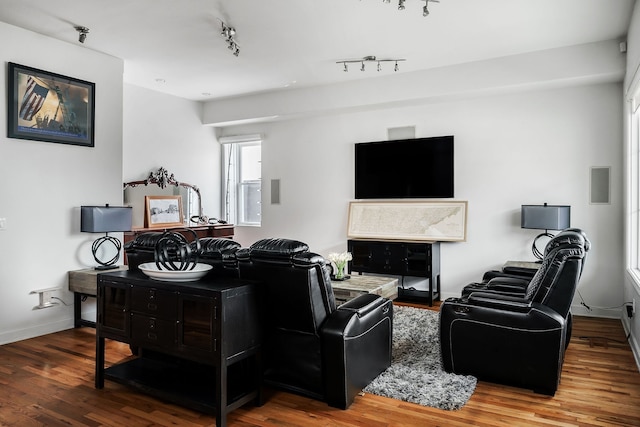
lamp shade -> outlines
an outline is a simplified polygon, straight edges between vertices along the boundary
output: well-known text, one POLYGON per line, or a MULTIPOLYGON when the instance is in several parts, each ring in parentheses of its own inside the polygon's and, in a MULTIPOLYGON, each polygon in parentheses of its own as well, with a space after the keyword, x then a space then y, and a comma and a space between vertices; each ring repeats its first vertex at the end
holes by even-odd
POLYGON ((570 206, 562 205, 545 205, 522 205, 521 210, 521 228, 532 229, 557 230, 562 230, 570 227, 570 206))
POLYGON ((115 207, 106 205, 104 206, 81 206, 81 232, 118 232, 131 231, 132 227, 132 207, 127 206, 115 207))

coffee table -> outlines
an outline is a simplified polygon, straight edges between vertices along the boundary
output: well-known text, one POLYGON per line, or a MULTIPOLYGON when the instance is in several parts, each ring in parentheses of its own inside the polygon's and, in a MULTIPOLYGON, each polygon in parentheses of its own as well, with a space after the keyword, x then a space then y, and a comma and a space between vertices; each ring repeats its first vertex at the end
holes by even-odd
POLYGON ((392 300, 397 298, 398 294, 398 288, 399 282, 397 278, 371 275, 352 275, 349 279, 341 281, 332 280, 332 285, 336 302, 339 305, 352 299, 362 294, 371 293, 379 295, 392 300))

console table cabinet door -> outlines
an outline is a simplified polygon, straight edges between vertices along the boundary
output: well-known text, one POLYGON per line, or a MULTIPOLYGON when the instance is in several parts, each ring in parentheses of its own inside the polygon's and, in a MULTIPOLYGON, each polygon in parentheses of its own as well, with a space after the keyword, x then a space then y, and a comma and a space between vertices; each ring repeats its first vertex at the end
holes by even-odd
POLYGON ((105 282, 103 286, 98 288, 99 295, 98 302, 98 320, 97 324, 101 331, 101 334, 107 337, 124 338, 128 338, 130 329, 130 315, 129 310, 130 286, 128 285, 109 282, 105 282))
POLYGON ((135 312, 131 312, 131 343, 137 346, 145 348, 151 348, 159 350, 165 349, 169 350, 175 348, 176 338, 176 325, 175 321, 153 317, 135 312))
POLYGON ((177 292, 159 290, 155 288, 132 287, 132 296, 131 307, 132 311, 143 313, 156 317, 167 319, 175 319, 177 312, 177 292))
POLYGON ((350 241, 350 250, 352 257, 351 269, 362 272, 401 275, 405 274, 406 266, 406 251, 403 245, 394 243, 380 242, 366 242, 350 241))
POLYGON ((412 276, 419 276, 430 275, 432 271, 432 245, 416 244, 406 244, 406 258, 405 275, 412 276))
POLYGON ((219 335, 217 314, 219 310, 216 298, 193 295, 182 293, 178 296, 178 344, 181 354, 190 355, 196 357, 206 357, 219 352, 219 348, 216 337, 219 335))

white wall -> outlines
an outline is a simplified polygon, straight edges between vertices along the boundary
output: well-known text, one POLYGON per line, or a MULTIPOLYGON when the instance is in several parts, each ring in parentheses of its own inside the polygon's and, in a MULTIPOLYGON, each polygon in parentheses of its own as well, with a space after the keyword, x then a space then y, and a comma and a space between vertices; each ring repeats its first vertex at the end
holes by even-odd
MULTIPOLYGON (((3 63, 0 91, 2 100, 7 99, 7 62, 12 62, 96 83, 95 134, 95 148, 7 138, 5 127, 0 136, 0 216, 7 219, 7 229, 0 232, 0 344, 68 328, 73 325, 72 294, 68 292, 67 271, 96 264, 91 255, 91 243, 96 236, 80 232, 79 206, 84 205, 110 203, 116 205, 122 203, 122 84, 123 64, 122 60, 92 51, 83 46, 61 42, 0 22, 0 57, 3 63), (38 303, 38 295, 30 295, 29 291, 51 287, 61 287, 55 295, 69 304, 40 310, 32 310, 38 303)), ((7 111, 5 100, 0 103, 0 116, 6 124, 7 111)))
POLYGON ((220 145, 216 141, 214 128, 201 125, 202 103, 187 100, 131 85, 124 84, 124 135, 123 176, 125 181, 145 179, 151 172, 163 167, 175 175, 176 180, 195 185, 200 189, 205 216, 220 218, 221 214, 221 198, 220 145))
MULTIPOLYGON (((622 229, 622 89, 620 83, 606 83, 481 97, 473 96, 466 99, 416 106, 240 126, 224 129, 224 134, 264 133, 263 152, 263 204, 261 228, 237 227, 236 238, 245 246, 262 237, 289 237, 307 242, 312 250, 325 255, 329 252, 346 250, 347 203, 353 198, 353 143, 386 139, 387 128, 415 125, 417 137, 455 135, 455 198, 469 201, 467 243, 443 243, 441 264, 443 296, 457 296, 464 285, 480 278, 484 271, 498 267, 506 260, 532 259, 530 245, 538 230, 524 230, 519 227, 520 204, 568 204, 572 206, 572 225, 586 230, 593 244, 579 290, 589 305, 604 307, 619 305, 622 299, 623 266, 622 229), (611 166, 613 195, 611 205, 589 205, 589 174, 591 166, 611 166), (268 184, 271 179, 281 179, 281 205, 271 205, 268 184)), ((595 310, 593 314, 617 316, 609 311, 595 310)), ((575 306, 575 313, 584 313, 583 307, 575 306)))

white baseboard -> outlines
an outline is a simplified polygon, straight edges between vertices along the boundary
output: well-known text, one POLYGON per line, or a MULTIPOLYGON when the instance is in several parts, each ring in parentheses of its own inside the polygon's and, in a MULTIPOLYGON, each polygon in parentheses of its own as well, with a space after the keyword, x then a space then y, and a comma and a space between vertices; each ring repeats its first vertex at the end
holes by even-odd
POLYGON ((628 342, 630 346, 639 371, 640 371, 640 344, 636 338, 630 332, 630 321, 628 317, 624 316, 622 318, 622 323, 625 334, 629 336, 628 342))
POLYGON ((72 318, 48 323, 41 325, 36 325, 28 328, 7 332, 0 334, 0 345, 6 344, 32 338, 64 330, 70 329, 74 327, 74 323, 72 318))
POLYGON ((611 309, 607 309, 595 308, 588 309, 584 306, 580 304, 572 304, 571 311, 573 315, 592 317, 597 317, 615 319, 620 319, 622 316, 622 308, 611 309))

